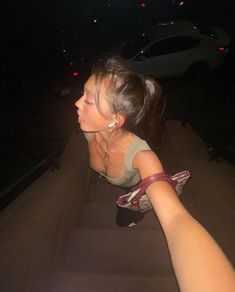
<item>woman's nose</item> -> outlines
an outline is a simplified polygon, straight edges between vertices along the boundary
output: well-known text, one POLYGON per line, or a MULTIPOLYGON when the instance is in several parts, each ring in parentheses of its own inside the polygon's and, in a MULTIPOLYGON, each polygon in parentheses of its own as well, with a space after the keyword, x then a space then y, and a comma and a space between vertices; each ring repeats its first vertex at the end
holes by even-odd
POLYGON ((75 105, 79 110, 81 106, 81 98, 79 98, 75 103, 75 105))

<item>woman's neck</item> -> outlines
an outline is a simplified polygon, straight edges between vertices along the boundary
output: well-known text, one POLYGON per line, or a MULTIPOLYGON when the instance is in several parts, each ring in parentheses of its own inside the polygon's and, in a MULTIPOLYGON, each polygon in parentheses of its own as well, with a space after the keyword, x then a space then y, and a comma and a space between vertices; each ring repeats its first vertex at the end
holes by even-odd
POLYGON ((117 129, 111 133, 107 132, 96 132, 95 137, 96 140, 99 145, 100 145, 104 152, 104 156, 105 158, 109 158, 113 152, 114 151, 123 149, 124 146, 124 149, 129 140, 130 136, 132 136, 132 133, 130 132, 124 131, 120 129, 117 129))
POLYGON ((121 144, 120 143, 121 141, 122 143, 124 139, 129 136, 130 132, 124 131, 121 129, 117 129, 112 132, 98 132, 96 133, 96 137, 97 139, 102 141, 103 142, 109 147, 115 147, 121 144))

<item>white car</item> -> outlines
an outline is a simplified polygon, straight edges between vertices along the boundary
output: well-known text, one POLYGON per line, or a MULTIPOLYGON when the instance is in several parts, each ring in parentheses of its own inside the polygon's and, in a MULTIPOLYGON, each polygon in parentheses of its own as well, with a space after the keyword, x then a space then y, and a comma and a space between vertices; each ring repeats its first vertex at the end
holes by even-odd
POLYGON ((192 23, 188 21, 178 21, 153 28, 148 37, 144 35, 140 38, 136 40, 123 43, 116 52, 125 58, 129 60, 133 67, 143 73, 150 74, 158 78, 174 76, 180 76, 187 75, 192 77, 196 77, 206 73, 210 70, 218 67, 223 64, 226 55, 229 51, 230 38, 228 34, 221 29, 215 28, 200 29, 192 23))

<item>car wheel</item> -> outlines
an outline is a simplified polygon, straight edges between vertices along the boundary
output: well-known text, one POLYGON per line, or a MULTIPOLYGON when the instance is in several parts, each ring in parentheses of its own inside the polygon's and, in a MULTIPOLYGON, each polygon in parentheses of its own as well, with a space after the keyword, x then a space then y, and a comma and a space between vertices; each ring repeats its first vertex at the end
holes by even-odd
POLYGON ((187 79, 194 80, 204 80, 208 74, 209 70, 209 66, 208 64, 204 62, 199 62, 201 63, 196 63, 190 66, 186 72, 185 76, 187 79))

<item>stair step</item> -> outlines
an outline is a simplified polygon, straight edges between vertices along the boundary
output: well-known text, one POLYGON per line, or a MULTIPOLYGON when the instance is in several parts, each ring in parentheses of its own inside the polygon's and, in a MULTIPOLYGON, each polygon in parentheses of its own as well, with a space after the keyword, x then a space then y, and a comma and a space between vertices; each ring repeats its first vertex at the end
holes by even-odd
MULTIPOLYGON (((96 229, 124 229, 118 226, 115 221, 117 211, 117 207, 115 203, 111 204, 112 203, 84 203, 79 220, 78 225, 83 228, 96 229)), ((135 226, 135 229, 156 229, 161 230, 159 222, 154 212, 152 211, 144 214, 144 218, 135 226)), ((125 227, 128 229, 129 231, 129 227, 125 227)))
POLYGON ((102 179, 102 183, 91 184, 90 187, 88 197, 88 202, 101 203, 101 202, 110 203, 115 203, 119 195, 125 194, 125 191, 119 187, 112 185, 102 179))
POLYGON ((58 271, 54 277, 53 280, 51 292, 79 292, 77 291, 86 292, 121 292, 153 292, 157 291, 164 292, 179 292, 179 290, 175 277, 166 273, 157 274, 152 277, 132 276, 127 275, 123 274, 112 274, 84 273, 65 271, 58 271))
POLYGON ((93 271, 134 274, 149 275, 156 272, 172 270, 172 267, 166 241, 163 232, 156 230, 140 230, 130 229, 130 231, 124 230, 113 230, 101 229, 97 230, 91 229, 74 229, 69 236, 68 242, 64 256, 64 268, 75 269, 81 271, 93 271))

